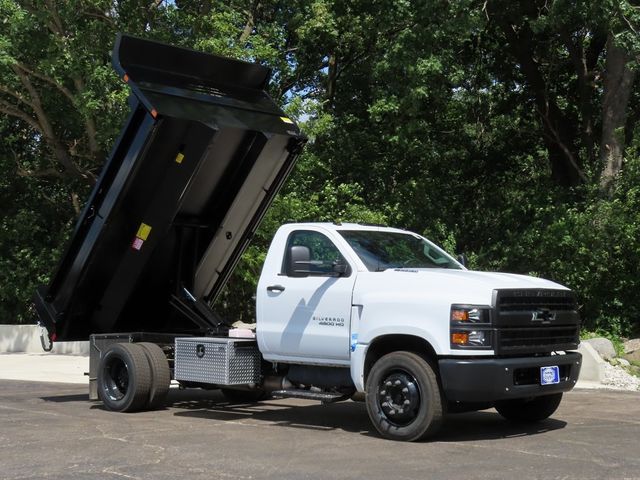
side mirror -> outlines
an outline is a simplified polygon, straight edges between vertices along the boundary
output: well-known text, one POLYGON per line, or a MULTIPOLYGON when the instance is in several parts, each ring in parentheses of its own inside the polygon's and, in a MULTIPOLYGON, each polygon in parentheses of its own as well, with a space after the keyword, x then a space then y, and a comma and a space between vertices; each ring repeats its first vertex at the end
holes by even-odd
POLYGON ((349 267, 347 263, 343 261, 336 261, 335 263, 334 261, 332 268, 333 272, 337 274, 337 276, 342 276, 347 274, 349 269, 349 267))
POLYGON ((308 275, 307 271, 301 270, 301 265, 307 265, 310 260, 310 251, 308 247, 304 246, 291 246, 288 253, 287 272, 287 276, 294 277, 303 277, 308 275))
POLYGON ((464 254, 459 254, 457 257, 457 261, 461 264, 466 268, 467 266, 468 261, 466 255, 464 254))
POLYGON ((310 260, 310 251, 308 247, 304 246, 290 246, 287 254, 286 273, 288 277, 305 277, 310 275, 315 276, 343 276, 349 272, 349 265, 342 259, 331 263, 318 260, 310 260))

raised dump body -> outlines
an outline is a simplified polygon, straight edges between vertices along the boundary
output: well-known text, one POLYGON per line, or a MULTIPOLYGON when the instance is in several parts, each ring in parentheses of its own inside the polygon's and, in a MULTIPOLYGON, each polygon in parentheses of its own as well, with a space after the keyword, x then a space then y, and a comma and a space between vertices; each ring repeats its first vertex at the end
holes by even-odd
POLYGON ((189 333, 209 332, 222 322, 208 307, 226 282, 269 205, 292 168, 306 138, 265 92, 271 72, 262 66, 162 44, 120 34, 113 50, 113 67, 131 88, 131 113, 84 208, 65 253, 49 285, 40 288, 33 299, 39 318, 53 340, 82 340, 91 334, 123 331, 189 333))

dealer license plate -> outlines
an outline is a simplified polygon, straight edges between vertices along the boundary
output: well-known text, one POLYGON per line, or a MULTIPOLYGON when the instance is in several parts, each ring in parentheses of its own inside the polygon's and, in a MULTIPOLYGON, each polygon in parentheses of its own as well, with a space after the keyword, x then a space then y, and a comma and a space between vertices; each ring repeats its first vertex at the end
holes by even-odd
POLYGON ((559 366, 547 366, 540 368, 540 385, 546 385, 557 384, 560 382, 559 371, 559 366))

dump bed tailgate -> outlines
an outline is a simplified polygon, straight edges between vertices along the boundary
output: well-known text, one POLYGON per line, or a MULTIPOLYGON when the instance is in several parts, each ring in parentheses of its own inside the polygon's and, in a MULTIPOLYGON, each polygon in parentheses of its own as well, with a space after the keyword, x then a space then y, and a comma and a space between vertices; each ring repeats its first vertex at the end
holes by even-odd
POLYGON ((117 39, 113 54, 114 67, 131 89, 131 114, 82 213, 66 251, 49 285, 39 288, 33 300, 40 320, 56 340, 87 339, 89 334, 122 331, 188 331, 195 326, 168 306, 171 298, 181 292, 205 303, 212 301, 224 285, 270 203, 293 166, 305 140, 294 123, 288 119, 264 91, 269 79, 269 69, 256 65, 122 35, 117 39))

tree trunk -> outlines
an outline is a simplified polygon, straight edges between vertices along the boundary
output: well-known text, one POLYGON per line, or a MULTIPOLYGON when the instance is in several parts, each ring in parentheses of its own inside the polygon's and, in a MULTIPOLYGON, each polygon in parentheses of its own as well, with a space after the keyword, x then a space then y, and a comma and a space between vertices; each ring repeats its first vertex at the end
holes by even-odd
POLYGON ((338 68, 336 55, 334 53, 330 53, 328 60, 328 74, 327 78, 326 99, 325 109, 329 110, 332 108, 336 91, 336 84, 338 68))
POLYGON ((632 59, 627 51, 615 45, 613 35, 609 34, 607 42, 607 50, 604 79, 604 94, 602 108, 602 135, 600 149, 600 160, 604 167, 600 180, 600 187, 602 192, 607 195, 611 193, 617 175, 621 172, 624 153, 625 141, 624 129, 626 120, 626 112, 635 76, 635 72, 628 68, 628 62, 632 59))
POLYGON ((507 19, 496 17, 499 25, 507 40, 507 47, 512 56, 516 59, 533 95, 536 107, 541 123, 544 141, 548 151, 552 177, 557 184, 566 187, 576 186, 587 181, 583 171, 576 140, 577 136, 576 127, 559 106, 556 99, 549 89, 535 55, 534 46, 534 33, 526 22, 520 29, 516 29, 507 19))

